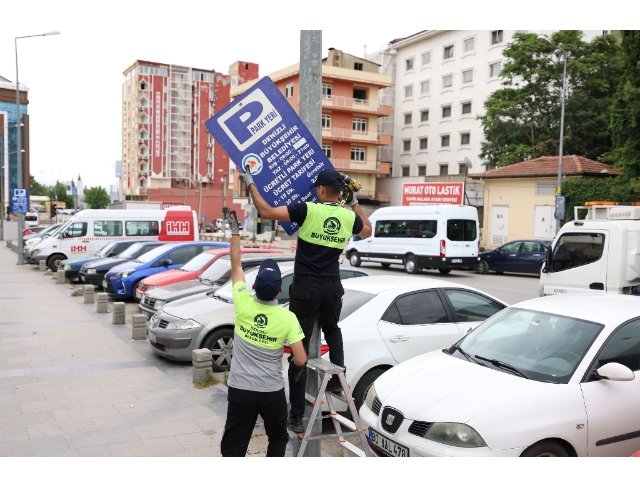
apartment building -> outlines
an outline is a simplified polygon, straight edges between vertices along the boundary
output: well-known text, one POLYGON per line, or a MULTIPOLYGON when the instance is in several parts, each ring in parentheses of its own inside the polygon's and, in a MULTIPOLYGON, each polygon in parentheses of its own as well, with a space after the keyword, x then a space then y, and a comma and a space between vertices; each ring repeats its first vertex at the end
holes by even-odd
MULTIPOLYGON (((379 64, 343 52, 332 47, 322 62, 322 148, 336 169, 360 181, 363 190, 357 195, 362 204, 374 207, 388 204, 388 195, 380 193, 377 189, 378 177, 389 175, 391 163, 380 160, 378 147, 388 146, 391 141, 391 134, 387 126, 380 124, 378 120, 391 114, 391 106, 383 103, 380 97, 380 92, 391 86, 391 77, 379 73, 379 64)), ((294 109, 299 112, 299 62, 293 65, 268 75, 278 87, 294 109)), ((255 82, 248 82, 231 89, 231 96, 236 97, 248 90, 255 82)))
POLYGON ((161 201, 165 207, 186 204, 198 211, 201 220, 212 221, 222 217, 223 193, 228 197, 227 203, 242 215, 240 205, 232 205, 233 187, 231 173, 233 169, 226 153, 214 140, 205 128, 204 122, 229 103, 231 85, 258 78, 258 65, 239 61, 230 66, 228 75, 211 70, 137 60, 123 72, 122 101, 122 161, 119 167, 120 195, 126 200, 161 201))

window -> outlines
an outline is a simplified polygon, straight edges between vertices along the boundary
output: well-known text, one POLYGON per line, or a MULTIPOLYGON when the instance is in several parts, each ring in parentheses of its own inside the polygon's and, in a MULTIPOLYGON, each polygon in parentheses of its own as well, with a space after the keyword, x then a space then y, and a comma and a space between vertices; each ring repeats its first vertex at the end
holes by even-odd
POLYGON ((422 64, 423 66, 431 64, 431 52, 426 53, 422 54, 422 64))
POLYGON ((477 222, 474 220, 447 220, 447 239, 451 241, 475 241, 477 237, 477 222))
POLYGON ((403 166, 402 169, 402 177, 409 177, 410 175, 410 166, 403 166))
POLYGON ((490 78, 494 78, 498 76, 501 70, 501 62, 496 62, 498 63, 494 63, 489 66, 490 70, 490 78))
POLYGON ((354 70, 361 71, 363 71, 363 63, 359 63, 355 62, 354 65, 354 70))
POLYGON ((407 113, 409 114, 404 114, 404 125, 411 125, 412 123, 412 113, 407 113))
POLYGON ((411 141, 410 139, 408 140, 404 140, 402 141, 403 145, 403 152, 410 152, 411 150, 411 141))
POLYGON ((421 82, 421 94, 428 94, 430 91, 430 81, 425 81, 421 82))
POLYGON ((523 253, 546 252, 546 248, 541 243, 535 242, 523 242, 520 252, 523 253))
POLYGON ((445 59, 449 59, 453 57, 454 47, 453 45, 448 45, 450 46, 445 46, 444 49, 443 58, 445 59))
POLYGON ((461 110, 463 115, 467 114, 471 114, 472 108, 472 103, 470 102, 464 102, 466 103, 462 103, 462 110, 461 110))
POLYGON ((517 242, 512 242, 503 246, 499 249, 501 253, 518 253, 521 246, 521 242, 519 241, 515 241, 517 242))
POLYGON ((331 115, 323 114, 322 113, 321 121, 321 125, 322 129, 330 129, 331 127, 331 115))
POLYGON ((397 221, 391 220, 380 220, 376 222, 374 234, 375 238, 434 238, 437 233, 437 220, 401 220, 397 221))
POLYGON ((439 168, 439 175, 448 175, 448 165, 440 165, 439 168))
POLYGON ((453 81, 453 75, 443 76, 443 88, 445 88, 452 87, 453 81))
POLYGON ((184 264, 193 258, 198 254, 198 250, 201 250, 196 246, 192 245, 192 246, 183 247, 172 251, 164 257, 160 258, 158 264, 162 266, 164 261, 168 259, 172 261, 172 265, 180 265, 184 264))
POLYGON ((366 132, 366 124, 367 120, 365 119, 355 118, 353 119, 352 120, 352 128, 353 132, 364 133, 366 132))
POLYGON ((461 145, 469 145, 470 143, 470 133, 465 133, 461 134, 461 145))
POLYGON ((502 42, 503 40, 503 30, 497 30, 491 32, 491 44, 494 45, 502 42))
POLYGON ((556 272, 592 263, 598 261, 602 255, 605 239, 604 234, 598 233, 565 233, 560 238, 553 250, 552 272, 556 272))
POLYGON ((294 89, 294 84, 292 83, 290 83, 285 86, 285 96, 286 98, 290 98, 293 97, 294 89))
POLYGON ((504 308, 505 307, 483 296, 466 290, 450 289, 445 288, 444 291, 448 297, 454 309, 457 316, 456 322, 472 322, 483 321, 504 308))
POLYGON ((238 76, 236 75, 232 75, 231 78, 231 87, 236 87, 238 84, 238 76))
POLYGON ((413 85, 409 85, 404 87, 405 94, 405 98, 409 98, 413 96, 413 85))
POLYGON ((414 66, 414 58, 410 58, 405 60, 405 70, 408 71, 413 70, 414 66))
POLYGON ((448 135, 444 135, 446 136, 441 136, 441 147, 450 147, 450 136, 448 135))
POLYGON ((421 165, 419 166, 418 167, 418 176, 426 176, 426 165, 421 165))
POLYGON ((442 107, 442 118, 447 118, 451 117, 451 106, 444 106, 446 107, 442 107))
POLYGON ((324 98, 331 99, 332 97, 332 85, 330 84, 322 84, 322 97, 324 98))
POLYGON ((115 236, 119 237, 122 236, 123 226, 121 221, 94 221, 94 226, 93 231, 94 237, 110 237, 115 236))
POLYGON ((436 291, 427 291, 412 294, 398 298, 387 312, 382 319, 389 322, 404 325, 412 325, 438 323, 445 323, 450 321, 440 298, 436 291))
POLYGON ((473 80, 473 70, 467 70, 462 73, 463 75, 463 84, 472 82, 473 80))
POLYGON ((61 238, 73 238, 82 237, 86 236, 87 232, 87 222, 73 222, 63 233, 61 238))
POLYGON ((365 149, 363 148, 351 148, 351 160, 361 162, 365 161, 365 149))
POLYGON ((466 174, 468 173, 468 169, 466 165, 464 164, 459 164, 459 174, 466 174))
POLYGON ((428 138, 420 138, 419 141, 419 149, 422 150, 426 150, 428 146, 428 138))
POLYGON ((159 236, 159 227, 158 222, 154 221, 126 221, 125 224, 125 236, 159 236))
POLYGON ((429 110, 424 110, 420 112, 421 114, 420 122, 428 122, 429 120, 429 110))
POLYGON ((323 144, 322 149, 327 158, 331 158, 332 156, 332 146, 328 145, 324 145, 323 144))
POLYGON ((473 51, 475 47, 475 38, 471 38, 464 41, 464 46, 463 50, 465 53, 468 52, 473 51))
POLYGON ((354 100, 359 100, 355 103, 362 102, 366 102, 367 98, 367 90, 365 89, 354 88, 353 92, 353 96, 354 100))
POLYGON ((615 362, 624 365, 633 371, 640 371, 640 320, 637 319, 628 323, 615 332, 604 347, 600 353, 595 367, 596 369, 608 363, 615 362))
MULTIPOLYGON (((358 310, 365 304, 377 296, 378 295, 366 292, 347 289, 343 297, 343 303, 338 322, 340 322, 358 310)), ((345 271, 340 271, 341 280, 353 277, 361 277, 361 272, 345 271)))

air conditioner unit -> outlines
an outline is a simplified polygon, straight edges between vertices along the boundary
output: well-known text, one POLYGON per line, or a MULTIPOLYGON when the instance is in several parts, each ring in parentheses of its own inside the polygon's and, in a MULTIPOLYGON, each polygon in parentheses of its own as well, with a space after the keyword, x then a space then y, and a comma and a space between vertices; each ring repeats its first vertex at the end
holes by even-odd
POLYGON ((208 143, 207 146, 208 148, 212 148, 213 146, 213 144, 212 143, 208 143))
POLYGON ((212 161, 212 159, 211 158, 207 158, 207 163, 211 163, 212 161))

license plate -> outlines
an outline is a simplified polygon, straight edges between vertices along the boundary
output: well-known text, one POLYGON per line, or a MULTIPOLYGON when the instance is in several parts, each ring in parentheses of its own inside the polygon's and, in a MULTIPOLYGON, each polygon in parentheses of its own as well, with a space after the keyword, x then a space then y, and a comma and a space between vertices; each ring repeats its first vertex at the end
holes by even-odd
POLYGON ((103 288, 106 289, 107 289, 108 285, 108 283, 106 279, 104 280, 103 281, 103 288))
POLYGON ((391 456, 398 457, 409 457, 409 449, 390 440, 376 431, 369 427, 369 440, 372 444, 376 446, 381 450, 391 456))
POLYGON ((460 264, 464 261, 461 259, 451 259, 451 263, 456 264, 460 264))
POLYGON ((151 342, 155 344, 157 338, 155 334, 151 332, 148 332, 148 336, 150 341, 151 342))

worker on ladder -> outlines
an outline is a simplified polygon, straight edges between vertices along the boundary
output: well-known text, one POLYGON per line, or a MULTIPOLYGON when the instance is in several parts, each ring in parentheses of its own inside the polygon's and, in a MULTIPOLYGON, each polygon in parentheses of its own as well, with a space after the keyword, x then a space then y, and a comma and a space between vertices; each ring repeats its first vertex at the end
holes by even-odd
POLYGON ((287 340, 293 355, 293 373, 298 379, 306 369, 307 355, 302 344, 303 332, 294 314, 279 305, 276 297, 281 291, 282 279, 280 270, 275 260, 267 259, 261 264, 254 283, 255 297, 251 293, 246 283, 241 263, 239 228, 235 212, 225 208, 223 212, 231 230, 230 258, 231 262, 235 319, 233 355, 228 383, 228 411, 221 446, 222 456, 245 456, 258 415, 262 416, 268 440, 267 456, 284 456, 288 441, 287 424, 287 407, 282 374, 283 343, 287 340))
MULTIPOLYGON (((333 169, 320 172, 315 182, 309 189, 316 187, 318 203, 307 202, 272 208, 259 193, 249 171, 242 174, 255 206, 263 218, 294 222, 300 226, 294 269, 294 279, 290 289, 290 311, 295 314, 305 335, 303 342, 307 354, 316 318, 329 348, 331 364, 345 367, 342 337, 338 322, 341 311, 344 292, 340 279, 339 258, 352 233, 367 238, 372 234, 371 224, 360 207, 354 192, 348 202, 353 212, 340 206, 340 198, 345 185, 342 175, 333 169)), ((302 380, 294 381, 290 360, 289 377, 289 389, 291 409, 287 425, 293 432, 300 433, 304 431, 302 420, 305 404, 306 368, 302 373, 302 380)), ((342 392, 342 387, 336 377, 332 377, 326 392, 342 392)))

